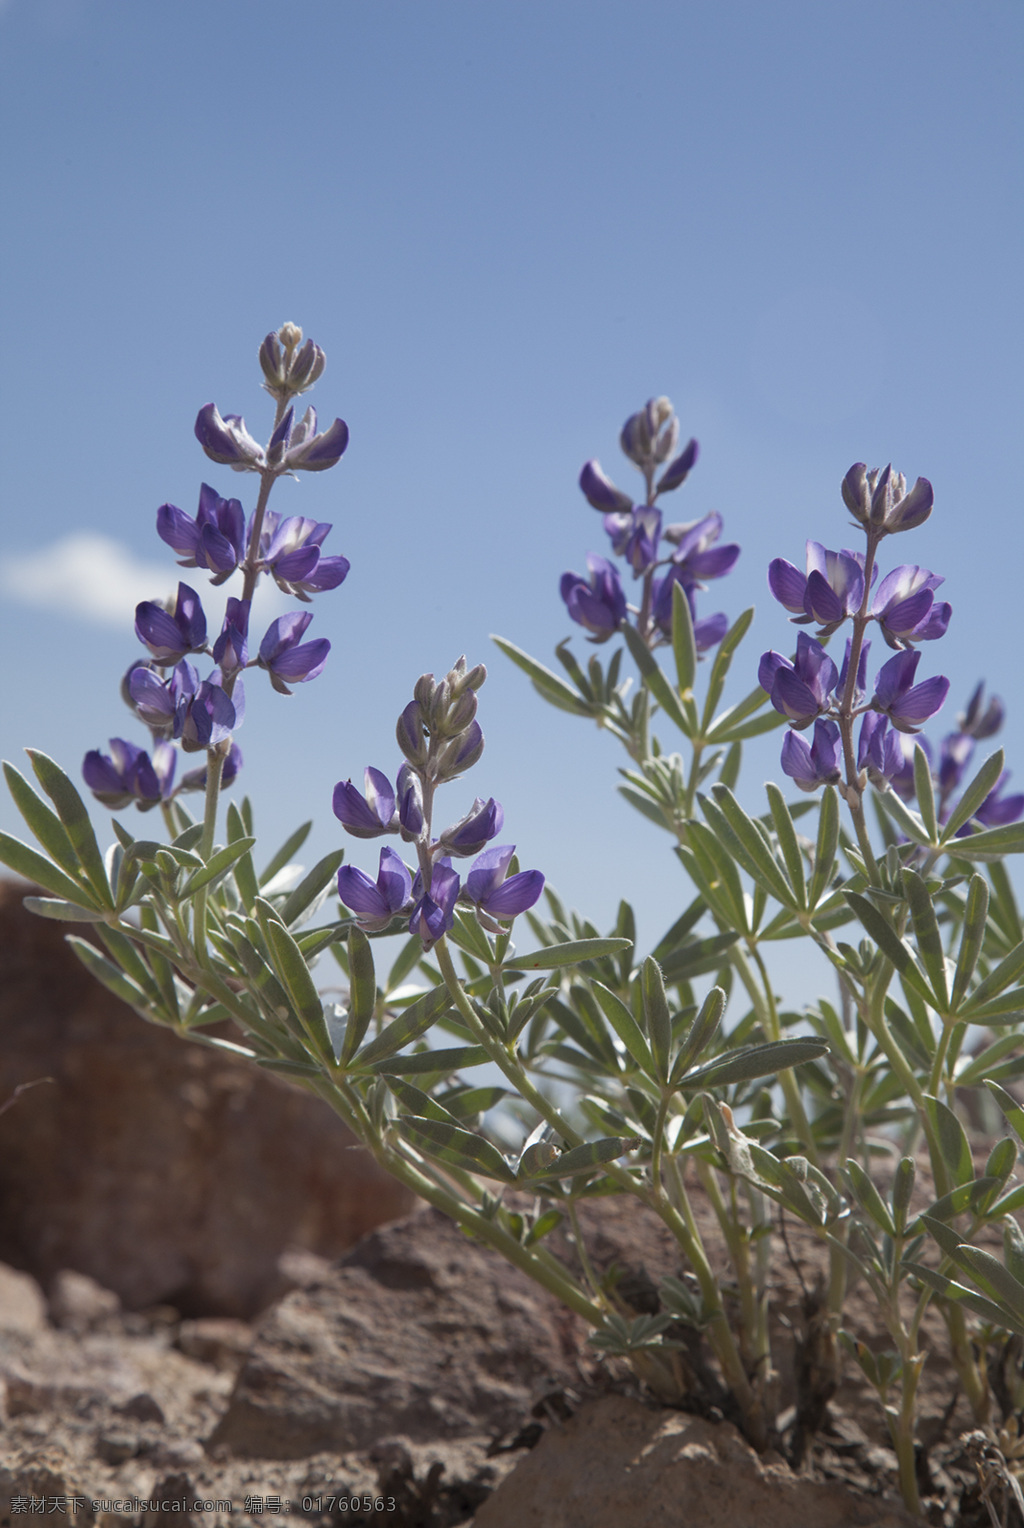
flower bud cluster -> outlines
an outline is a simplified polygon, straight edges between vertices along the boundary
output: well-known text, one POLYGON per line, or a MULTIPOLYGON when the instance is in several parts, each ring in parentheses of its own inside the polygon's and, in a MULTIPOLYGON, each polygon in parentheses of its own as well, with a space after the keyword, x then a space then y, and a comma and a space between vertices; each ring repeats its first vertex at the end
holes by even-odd
POLYGON ((299 469, 319 471, 334 465, 345 449, 349 431, 341 420, 319 436, 312 408, 296 426, 288 399, 312 386, 324 370, 324 353, 290 324, 263 342, 259 356, 267 387, 278 400, 278 418, 268 446, 262 448, 250 437, 238 415, 222 418, 213 403, 201 410, 195 431, 209 458, 238 469, 259 471, 262 479, 258 504, 247 520, 241 502, 202 484, 195 518, 168 502, 157 511, 157 535, 178 554, 180 566, 204 570, 216 587, 241 570, 244 580, 241 598, 230 597, 220 633, 210 644, 206 614, 197 591, 182 581, 172 602, 143 601, 136 609, 135 632, 150 653, 150 661, 133 664, 122 685, 122 696, 154 738, 148 753, 121 739, 111 739, 109 755, 93 750, 82 767, 86 782, 104 805, 118 807, 133 801, 144 811, 184 790, 206 789, 208 768, 193 770, 174 785, 175 760, 172 739, 187 752, 206 750, 219 758, 221 784, 231 784, 242 762, 233 737, 244 716, 243 669, 264 668, 277 692, 289 694, 291 684, 312 680, 322 671, 331 645, 326 639, 303 640, 312 616, 298 609, 273 620, 251 658, 249 652, 249 620, 253 593, 261 576, 272 576, 280 589, 308 605, 311 595, 340 586, 350 569, 346 557, 323 555, 323 544, 332 526, 301 517, 282 517, 265 506, 276 477, 299 469), (192 658, 212 656, 214 668, 202 679, 192 658))
POLYGON ((417 849, 418 867, 414 873, 391 847, 382 849, 376 881, 355 867, 343 865, 338 874, 338 894, 367 932, 382 931, 400 916, 428 950, 453 924, 457 902, 472 906, 480 923, 492 931, 534 905, 543 890, 544 876, 537 870, 509 874, 515 845, 484 848, 503 829, 505 813, 498 801, 477 797, 469 811, 435 838, 432 834, 433 803, 436 786, 455 779, 479 759, 485 742, 476 716, 477 694, 487 675, 482 664, 468 669, 463 656, 440 682, 431 675, 422 675, 397 723, 397 740, 405 761, 399 768, 394 787, 383 772, 367 766, 362 793, 350 780, 338 783, 333 794, 333 810, 347 832, 360 839, 394 834, 417 849), (477 855, 464 884, 450 861, 477 855))
POLYGON ((659 396, 627 420, 619 438, 624 453, 644 475, 646 490, 645 503, 637 504, 608 477, 595 459, 584 464, 579 484, 590 505, 602 513, 613 554, 628 564, 635 579, 642 580, 638 606, 628 604, 616 565, 605 557, 587 554, 588 579, 571 572, 563 575, 559 589, 572 619, 585 628, 595 644, 606 641, 632 617, 643 640, 652 648, 671 639, 673 590, 677 583, 688 599, 698 652, 703 653, 720 641, 728 628, 728 618, 722 613, 702 618, 697 617, 696 596, 706 580, 722 577, 733 568, 741 549, 735 544, 717 545, 722 531, 722 517, 715 512, 695 521, 664 526, 658 496, 681 487, 698 458, 698 444, 692 438, 678 456, 679 425, 669 400, 659 396), (657 469, 667 461, 667 466, 655 483, 657 469))

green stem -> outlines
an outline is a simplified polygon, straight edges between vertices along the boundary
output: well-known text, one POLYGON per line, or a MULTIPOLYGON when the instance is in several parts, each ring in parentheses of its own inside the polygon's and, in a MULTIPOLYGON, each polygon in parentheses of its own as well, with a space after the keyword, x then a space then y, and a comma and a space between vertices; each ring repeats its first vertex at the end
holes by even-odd
MULTIPOLYGON (((760 984, 755 978, 748 965, 746 955, 738 943, 731 948, 729 956, 750 996, 755 1012, 768 1039, 774 1041, 782 1040, 782 1030, 767 969, 753 938, 748 938, 747 945, 758 969, 760 984)), ((789 1112, 790 1121, 809 1160, 815 1165, 819 1165, 819 1153, 804 1107, 798 1084, 791 1069, 786 1068, 778 1077, 789 1112)))

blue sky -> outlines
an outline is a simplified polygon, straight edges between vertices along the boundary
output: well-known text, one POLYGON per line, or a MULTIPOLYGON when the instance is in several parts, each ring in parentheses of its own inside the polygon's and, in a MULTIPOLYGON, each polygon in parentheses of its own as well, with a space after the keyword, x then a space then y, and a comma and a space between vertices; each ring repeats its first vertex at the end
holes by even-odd
MULTIPOLYGON (((507 839, 579 909, 608 924, 620 894, 635 900, 648 945, 690 897, 666 840, 614 795, 620 755, 587 724, 549 709, 488 640, 497 631, 546 660, 570 629, 557 581, 605 539, 575 480, 590 456, 631 487, 616 441, 622 420, 652 394, 668 394, 702 455, 670 514, 688 520, 717 508, 744 552, 736 571, 704 597, 702 611, 758 609, 733 696, 751 687, 760 651, 793 639, 764 582, 772 556, 801 563, 805 539, 851 544, 837 486, 851 462, 887 463, 934 483, 936 512, 893 556, 944 574, 954 622, 921 665, 953 681, 938 736, 981 677, 1008 702, 1007 759, 1024 780, 1024 699, 1019 681, 1021 322, 1024 12, 1016 0, 725 1, 715 6, 648 0, 378 0, 176 0, 173 6, 132 6, 125 0, 6 0, 0 6, 0 156, 6 236, 0 243, 4 352, 0 627, 5 655, 0 745, 6 758, 39 745, 75 772, 86 750, 138 732, 118 698, 118 679, 136 653, 130 607, 173 586, 178 571, 152 526, 164 500, 194 512, 201 480, 252 503, 251 481, 205 462, 191 433, 196 410, 211 399, 264 435, 271 413, 254 360, 262 334, 291 319, 327 350, 328 370, 314 397, 323 417, 347 419, 352 445, 334 472, 277 486, 275 508, 334 522, 328 546, 353 562, 345 587, 317 601, 312 631, 334 644, 326 673, 286 701, 251 675, 241 747, 268 852, 300 816, 313 816, 319 852, 341 841, 329 801, 336 780, 397 764, 393 725, 420 671, 442 672, 462 652, 491 669, 479 712, 488 744, 482 763, 449 796, 453 819, 477 792, 504 801, 507 839)), ((778 773, 779 734, 748 750, 743 799, 760 809, 762 780, 778 773)), ((376 847, 349 843, 351 862, 374 868, 376 847)), ((17 833, 21 819, 3 799, 0 826, 17 833)))

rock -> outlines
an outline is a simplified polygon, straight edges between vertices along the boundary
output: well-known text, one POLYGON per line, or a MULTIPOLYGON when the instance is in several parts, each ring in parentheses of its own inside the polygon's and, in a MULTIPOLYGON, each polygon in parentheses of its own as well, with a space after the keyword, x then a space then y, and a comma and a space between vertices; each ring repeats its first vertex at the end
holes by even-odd
POLYGON ((730 1423, 714 1424, 684 1413, 651 1409, 622 1396, 607 1396, 587 1404, 566 1425, 550 1430, 477 1511, 474 1528, 633 1528, 748 1528, 899 1528, 920 1524, 895 1502, 858 1494, 833 1483, 814 1481, 792 1473, 784 1463, 759 1458, 730 1423))
POLYGON ((474 1244, 438 1211, 429 1208, 369 1234, 319 1286, 292 1292, 261 1320, 228 1407, 208 1444, 248 1456, 289 1459, 317 1450, 343 1451, 370 1447, 383 1437, 398 1435, 415 1442, 505 1431, 522 1422, 537 1394, 557 1383, 578 1381, 576 1355, 583 1333, 582 1324, 528 1278, 485 1247, 474 1244))
POLYGON ((222 1370, 237 1371, 245 1360, 252 1340, 252 1328, 249 1324, 230 1318, 207 1317, 181 1323, 176 1336, 176 1346, 189 1357, 222 1370))
POLYGON ((51 1284, 49 1303, 50 1319, 57 1328, 80 1334, 92 1330, 102 1329, 105 1322, 119 1314, 122 1303, 116 1293, 103 1287, 87 1275, 65 1269, 57 1274, 51 1284))
POLYGON ((28 1275, 0 1263, 0 1331, 19 1332, 27 1334, 43 1330, 47 1323, 47 1310, 45 1298, 36 1281, 28 1275))
POLYGON ((68 928, 23 910, 24 885, 0 882, 0 1109, 0 1179, 0 1257, 48 1287, 63 1269, 84 1273, 135 1311, 165 1301, 186 1316, 250 1317, 290 1287, 278 1262, 295 1248, 334 1260, 374 1226, 404 1213, 413 1202, 407 1191, 381 1171, 325 1103, 251 1064, 147 1024, 95 981, 63 941, 68 928))

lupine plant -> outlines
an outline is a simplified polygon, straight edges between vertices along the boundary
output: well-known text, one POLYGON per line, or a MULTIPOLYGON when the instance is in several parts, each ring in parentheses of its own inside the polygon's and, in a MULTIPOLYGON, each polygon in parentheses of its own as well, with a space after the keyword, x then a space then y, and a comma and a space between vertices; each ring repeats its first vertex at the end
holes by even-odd
POLYGON ((636 959, 634 913, 624 902, 610 935, 564 907, 537 869, 520 870, 499 802, 481 794, 445 827, 437 794, 479 764, 485 742, 476 710, 486 671, 461 657, 441 679, 423 674, 396 719, 397 766, 336 784, 333 815, 354 840, 389 839, 368 869, 345 863, 340 846, 306 872, 292 863, 311 826, 306 823, 258 870, 251 803, 221 800, 239 776, 244 672, 263 669, 278 695, 321 674, 330 650, 303 607, 275 619, 250 649, 250 610, 259 579, 270 578, 302 607, 344 582, 349 562, 322 550, 331 526, 267 507, 278 478, 335 467, 349 442, 341 419, 320 433, 312 407, 295 423, 294 401, 323 375, 323 351, 288 324, 262 342, 259 365, 276 410, 266 445, 208 403, 194 430, 206 457, 257 484, 253 510, 204 484, 195 517, 169 504, 157 511, 157 531, 195 581, 241 580, 213 641, 198 591, 182 581, 172 601, 140 603, 134 628, 144 648, 120 688, 149 745, 118 738, 85 756, 83 781, 106 808, 160 811, 162 838, 135 837, 117 817, 104 854, 76 786, 50 758, 28 751, 41 795, 9 764, 9 787, 40 848, 0 835, 0 860, 44 889, 25 900, 41 916, 92 924, 96 938, 68 937, 88 969, 146 1019, 280 1073, 327 1101, 384 1168, 536 1280, 590 1325, 595 1351, 626 1362, 662 1401, 724 1411, 759 1449, 781 1440, 769 1313, 778 1222, 800 1221, 819 1243, 827 1277, 804 1311, 792 1458, 808 1447, 848 1352, 880 1394, 907 1503, 919 1511, 914 1432, 924 1313, 936 1305, 977 1427, 1012 1454, 1024 1393, 1010 1338, 1024 1335, 1024 1240, 1014 1218, 1024 1192, 1014 1179, 1024 1112, 1004 1085, 1024 1073, 1024 931, 1002 857, 1024 849, 1024 796, 1009 796, 999 752, 968 778, 975 747, 998 731, 1004 711, 979 688, 937 753, 917 733, 947 697, 944 677, 919 677, 920 645, 943 638, 951 619, 936 575, 913 564, 878 570, 887 538, 920 526, 933 508, 930 484, 854 466, 842 486, 864 549, 833 551, 809 542, 804 571, 779 557, 768 570, 769 589, 800 629, 793 653, 764 653, 747 693, 723 705, 727 679, 752 618, 700 612, 706 582, 727 576, 739 557, 716 512, 666 526, 659 501, 683 487, 698 459, 663 397, 629 417, 620 443, 645 485, 637 503, 591 460, 579 481, 611 544, 560 583, 567 612, 596 649, 584 669, 566 641, 556 651, 565 679, 502 638, 497 642, 550 702, 607 730, 627 751, 623 796, 670 836, 687 888, 681 912, 647 958, 636 959), (672 1233, 680 1259, 652 1308, 636 1309, 616 1271, 597 1268, 580 1205, 628 1194, 672 1233), (780 1006, 764 955, 774 940, 807 938, 834 968, 837 995, 799 1016, 780 1006), (745 740, 787 724, 780 767, 801 794, 793 803, 772 783, 763 815, 751 817, 734 794, 745 740), (855 1278, 871 1289, 893 1348, 877 1353, 843 1330, 844 1294, 855 1278), (977 1096, 995 1099, 1013 1129, 978 1166, 961 1114, 977 1096), (332 956, 344 972, 344 1002, 329 1000, 320 962, 332 956), (712 1206, 719 1245, 701 1235, 694 1195, 712 1206), (892 656, 869 665, 871 624, 892 656), (512 943, 517 918, 529 929, 525 952, 512 943), (177 751, 202 757, 179 777, 177 751), (1003 1258, 978 1243, 1000 1231, 1003 1258), (201 792, 199 820, 185 801, 201 792))

